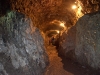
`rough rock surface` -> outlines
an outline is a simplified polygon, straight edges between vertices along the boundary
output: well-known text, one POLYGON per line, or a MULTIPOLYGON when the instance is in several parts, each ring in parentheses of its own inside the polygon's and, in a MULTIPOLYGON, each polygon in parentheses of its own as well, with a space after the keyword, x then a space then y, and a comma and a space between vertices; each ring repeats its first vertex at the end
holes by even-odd
POLYGON ((70 28, 67 32, 64 32, 61 38, 60 44, 61 48, 60 46, 61 49, 59 49, 59 53, 61 53, 61 54, 66 56, 67 57, 74 58, 80 63, 86 66, 88 66, 93 67, 91 68, 98 70, 96 69, 100 69, 100 37, 99 39, 100 35, 100 12, 96 12, 96 13, 87 14, 80 18, 74 27, 70 28))
POLYGON ((76 26, 74 26, 64 32, 60 38, 60 46, 59 53, 65 56, 66 57, 70 58, 71 59, 75 59, 75 50, 76 36, 76 26))
POLYGON ((34 27, 31 20, 24 15, 20 13, 12 11, 10 12, 6 15, 0 18, 0 75, 42 75, 48 63, 48 58, 46 52, 45 53, 44 41, 39 31, 36 27, 34 27))
POLYGON ((79 19, 76 25, 76 31, 77 29, 76 36, 76 45, 75 54, 79 62, 83 64, 88 65, 96 69, 100 68, 100 12, 95 12, 97 13, 88 14, 79 19))

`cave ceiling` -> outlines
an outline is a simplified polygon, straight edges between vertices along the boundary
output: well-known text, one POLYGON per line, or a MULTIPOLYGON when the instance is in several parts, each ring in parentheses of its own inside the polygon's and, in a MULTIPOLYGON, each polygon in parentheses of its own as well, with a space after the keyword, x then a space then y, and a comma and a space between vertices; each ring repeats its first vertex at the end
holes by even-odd
POLYGON ((83 14, 84 14, 92 12, 97 11, 100 9, 100 1, 98 0, 3 0, 1 1, 0 2, 0 15, 3 14, 5 14, 6 10, 8 11, 9 10, 13 10, 23 13, 27 16, 31 18, 33 22, 33 25, 37 27, 45 33, 49 31, 52 33, 55 32, 54 34, 57 33, 57 30, 62 31, 64 29, 61 25, 62 22, 65 26, 65 27, 69 27, 74 25, 78 18, 81 17, 79 14, 78 15, 76 14, 81 12, 83 14), (73 3, 74 4, 77 5, 77 10, 73 10, 72 7, 73 3), (75 3, 75 2, 79 2, 76 4, 75 3), (81 9, 80 7, 81 5, 81 9))

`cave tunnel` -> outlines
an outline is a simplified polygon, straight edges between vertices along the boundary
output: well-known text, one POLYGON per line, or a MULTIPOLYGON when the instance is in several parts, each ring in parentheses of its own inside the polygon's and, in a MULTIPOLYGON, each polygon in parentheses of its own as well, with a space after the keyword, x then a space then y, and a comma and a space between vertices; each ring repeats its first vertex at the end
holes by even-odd
POLYGON ((100 75, 100 0, 0 0, 0 75, 100 75))

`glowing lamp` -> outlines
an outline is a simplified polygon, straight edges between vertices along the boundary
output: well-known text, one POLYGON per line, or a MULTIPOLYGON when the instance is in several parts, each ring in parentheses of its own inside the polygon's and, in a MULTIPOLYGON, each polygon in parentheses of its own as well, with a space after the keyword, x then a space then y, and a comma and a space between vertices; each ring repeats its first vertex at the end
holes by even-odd
POLYGON ((65 23, 60 23, 60 26, 65 27, 64 24, 65 23))
POLYGON ((57 33, 59 33, 59 31, 57 29, 57 33))
POLYGON ((72 9, 76 9, 77 7, 78 6, 74 5, 73 4, 72 9))
POLYGON ((77 3, 76 1, 75 3, 77 3))

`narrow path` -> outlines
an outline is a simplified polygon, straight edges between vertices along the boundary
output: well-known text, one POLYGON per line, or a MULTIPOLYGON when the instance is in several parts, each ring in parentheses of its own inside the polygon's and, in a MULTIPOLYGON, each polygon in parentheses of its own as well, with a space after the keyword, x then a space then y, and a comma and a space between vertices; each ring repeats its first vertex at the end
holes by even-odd
POLYGON ((50 65, 48 67, 45 73, 45 75, 92 75, 90 74, 89 74, 89 70, 87 69, 83 66, 78 65, 77 67, 77 63, 74 63, 70 60, 66 60, 64 57, 63 59, 59 57, 56 49, 55 46, 48 46, 47 51, 47 52, 49 56, 50 65))

